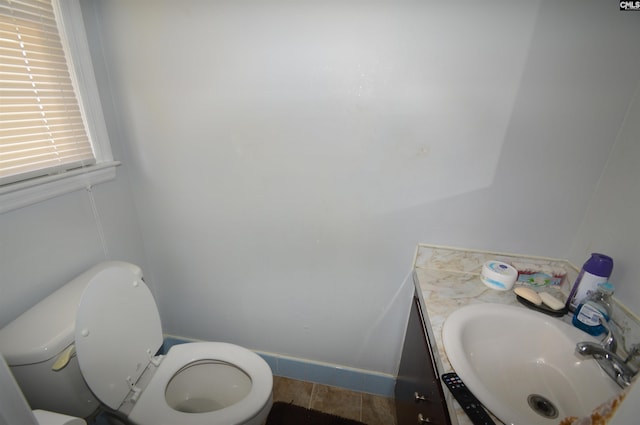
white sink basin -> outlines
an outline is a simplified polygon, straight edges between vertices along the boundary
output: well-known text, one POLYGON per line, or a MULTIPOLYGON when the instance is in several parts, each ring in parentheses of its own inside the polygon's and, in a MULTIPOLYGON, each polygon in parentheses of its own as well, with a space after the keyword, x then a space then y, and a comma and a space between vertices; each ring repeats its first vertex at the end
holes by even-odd
POLYGON ((517 306, 484 303, 462 307, 449 316, 443 326, 443 344, 452 367, 478 399, 496 416, 506 424, 528 425, 541 424, 557 424, 563 417, 587 415, 597 406, 617 393, 620 388, 601 369, 593 358, 581 356, 575 352, 576 342, 594 340, 591 336, 560 320, 517 306))

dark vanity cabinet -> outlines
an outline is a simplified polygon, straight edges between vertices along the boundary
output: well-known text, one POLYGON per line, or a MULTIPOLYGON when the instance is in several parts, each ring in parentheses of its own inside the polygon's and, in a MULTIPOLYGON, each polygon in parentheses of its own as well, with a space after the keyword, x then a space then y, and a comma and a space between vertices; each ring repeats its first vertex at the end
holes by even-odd
POLYGON ((428 336, 427 328, 423 318, 421 302, 418 296, 414 294, 402 351, 401 361, 395 388, 395 400, 398 425, 422 425, 426 424, 451 425, 451 421, 436 366, 428 336))

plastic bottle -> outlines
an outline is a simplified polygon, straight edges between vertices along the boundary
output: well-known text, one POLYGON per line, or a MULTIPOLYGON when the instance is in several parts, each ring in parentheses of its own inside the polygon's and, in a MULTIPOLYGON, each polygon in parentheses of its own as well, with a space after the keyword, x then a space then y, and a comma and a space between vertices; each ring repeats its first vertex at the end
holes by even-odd
POLYGON ((610 319, 612 312, 611 297, 614 291, 613 285, 609 282, 599 283, 596 291, 588 296, 578 307, 575 312, 572 321, 573 325, 592 335, 597 336, 605 332, 605 328, 600 322, 600 318, 604 318, 607 323, 610 319))
POLYGON ((573 312, 584 299, 590 294, 595 292, 598 284, 609 281, 613 268, 613 259, 606 255, 598 253, 592 253, 590 258, 584 264, 570 292, 566 305, 569 311, 573 312))

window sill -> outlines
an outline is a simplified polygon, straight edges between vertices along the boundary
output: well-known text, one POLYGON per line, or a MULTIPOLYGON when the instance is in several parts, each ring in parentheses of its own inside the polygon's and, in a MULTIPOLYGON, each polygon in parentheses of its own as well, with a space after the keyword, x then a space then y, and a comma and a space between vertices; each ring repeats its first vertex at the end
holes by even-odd
POLYGON ((0 214, 30 205, 68 193, 86 188, 96 184, 114 179, 116 174, 115 169, 121 162, 115 161, 101 163, 85 168, 70 171, 60 174, 37 178, 0 187, 0 214))

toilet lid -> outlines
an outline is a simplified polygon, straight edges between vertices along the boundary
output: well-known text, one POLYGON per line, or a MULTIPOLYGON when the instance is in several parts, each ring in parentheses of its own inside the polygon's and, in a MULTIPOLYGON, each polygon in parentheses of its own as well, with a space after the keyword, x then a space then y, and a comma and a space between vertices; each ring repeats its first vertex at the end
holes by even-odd
POLYGON ((151 356, 155 354, 162 344, 162 334, 160 318, 154 299, 149 289, 141 279, 125 267, 115 266, 99 272, 88 284, 81 297, 76 316, 75 341, 78 361, 84 379, 97 398, 113 409, 118 409, 131 389, 131 383, 135 383, 148 365, 151 356))

